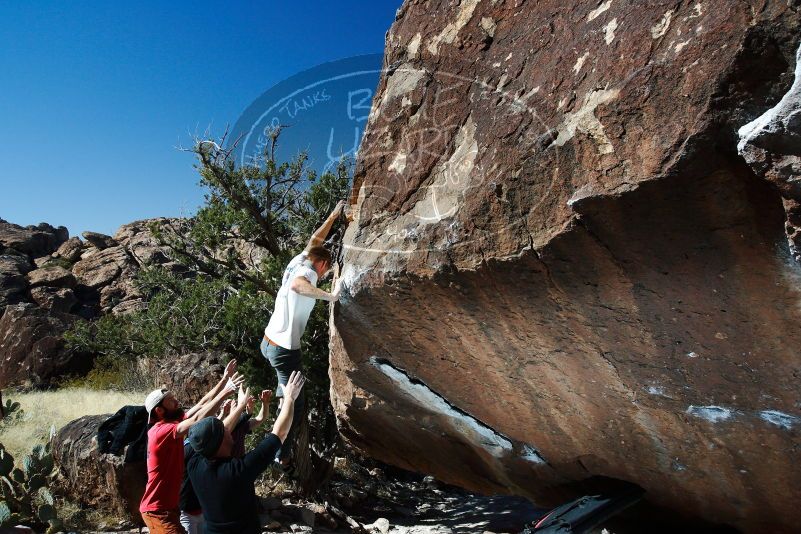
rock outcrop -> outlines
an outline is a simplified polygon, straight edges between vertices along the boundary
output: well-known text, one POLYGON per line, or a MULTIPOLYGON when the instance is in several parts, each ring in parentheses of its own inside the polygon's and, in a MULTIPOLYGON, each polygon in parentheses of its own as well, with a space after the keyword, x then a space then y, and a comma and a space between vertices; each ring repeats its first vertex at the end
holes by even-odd
POLYGON ((56 311, 48 311, 30 303, 22 303, 7 306, 0 320, 0 385, 39 385, 46 384, 52 379, 67 375, 76 375, 88 371, 91 365, 91 356, 66 348, 62 335, 77 317, 56 311))
POLYGON ((0 256, 0 309, 9 304, 13 304, 23 301, 25 297, 26 281, 25 274, 30 271, 32 267, 29 262, 27 256, 17 253, 5 253, 0 256))
POLYGON ((93 319, 104 313, 127 313, 145 308, 143 296, 134 283, 135 276, 143 266, 162 265, 173 270, 177 269, 176 263, 170 261, 150 230, 150 224, 181 224, 180 220, 162 219, 138 221, 122 226, 114 238, 94 232, 84 232, 85 242, 76 237, 69 238, 65 227, 55 228, 47 224, 23 227, 0 220, 0 353, 3 368, 0 372, 0 388, 12 385, 44 386, 63 373, 75 374, 88 369, 91 364, 91 356, 74 354, 66 348, 61 335, 77 319, 93 319))
POLYGON ((137 525, 143 525, 138 509, 147 479, 147 470, 144 462, 123 463, 123 457, 99 453, 95 437, 99 426, 111 414, 86 416, 71 422, 61 429, 52 440, 53 457, 62 475, 58 480, 59 489, 74 502, 86 508, 102 510, 106 513, 132 522, 137 525))
POLYGON ((27 275, 28 283, 31 288, 40 286, 53 287, 73 288, 77 284, 75 276, 70 271, 59 266, 48 266, 31 271, 27 275))
MULTIPOLYGON (((795 145, 751 143, 786 159, 755 174, 737 152, 738 130, 780 101, 792 85, 801 16, 798 2, 650 3, 634 6, 612 0, 580 2, 405 1, 386 39, 385 67, 360 149, 341 265, 347 291, 332 313, 331 394, 343 433, 353 445, 379 459, 479 491, 518 493, 546 506, 593 488, 622 481, 642 486, 654 505, 751 532, 790 532, 801 520, 795 497, 801 474, 801 408, 799 404, 801 267, 792 255, 783 228, 794 179, 770 178, 797 168, 795 145)), ((783 129, 795 127, 798 114, 788 114, 783 129)))
POLYGON ((89 231, 84 231, 82 234, 83 238, 91 245, 100 250, 117 246, 117 242, 110 236, 101 233, 89 231))
POLYGON ((56 228, 46 223, 33 226, 22 227, 0 219, 0 249, 12 249, 18 252, 35 257, 43 256, 51 253, 68 239, 68 230, 62 226, 56 228))

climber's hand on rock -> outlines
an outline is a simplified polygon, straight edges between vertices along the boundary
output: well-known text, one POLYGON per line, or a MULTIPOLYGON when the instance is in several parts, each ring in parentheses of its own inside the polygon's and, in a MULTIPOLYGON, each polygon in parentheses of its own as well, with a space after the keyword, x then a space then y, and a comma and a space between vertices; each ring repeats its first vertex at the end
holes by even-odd
POLYGON ((338 217, 343 211, 346 205, 346 203, 344 200, 340 200, 332 211, 331 216, 336 216, 338 217))
POLYGON ((340 299, 342 287, 342 280, 343 279, 339 278, 335 280, 332 290, 330 294, 331 298, 330 297, 330 302, 336 302, 340 299))

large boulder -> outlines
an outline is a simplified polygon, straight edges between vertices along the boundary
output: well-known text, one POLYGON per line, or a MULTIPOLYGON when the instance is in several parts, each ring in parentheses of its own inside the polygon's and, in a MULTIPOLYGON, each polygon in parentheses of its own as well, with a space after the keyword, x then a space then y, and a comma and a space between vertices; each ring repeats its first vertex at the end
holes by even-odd
POLYGON ((86 372, 91 365, 91 356, 67 348, 62 335, 73 323, 77 318, 68 314, 56 312, 49 312, 31 303, 23 303, 7 306, 0 320, 0 389, 15 385, 43 386, 48 384, 50 380, 68 374, 78 374, 86 372))
POLYGON ((30 287, 36 287, 43 286, 52 287, 73 288, 78 283, 72 273, 66 269, 60 266, 46 266, 32 271, 27 274, 28 283, 30 287))
POLYGON ((464 0, 459 3, 406 1, 386 38, 385 66, 358 155, 342 264, 345 293, 332 314, 331 367, 332 398, 344 436, 371 456, 479 491, 519 493, 547 505, 603 484, 623 481, 641 486, 654 505, 752 532, 791 532, 801 520, 796 497, 801 468, 795 454, 801 446, 798 376, 801 371, 801 270, 785 240, 783 199, 775 183, 753 173, 737 152, 737 130, 780 101, 792 83, 801 17, 798 2, 664 3, 576 2, 497 2, 464 0))
POLYGON ((220 380, 229 357, 220 352, 209 351, 205 352, 190 353, 174 357, 168 356, 159 361, 153 361, 156 386, 168 388, 185 407, 189 407, 198 401, 220 380))
POLYGON ((70 263, 76 262, 80 257, 84 249, 84 243, 77 237, 72 237, 63 243, 52 255, 54 257, 61 258, 70 263))
POLYGON ((29 258, 22 254, 13 252, 0 255, 0 311, 7 305, 20 302, 25 300, 25 291, 27 287, 27 281, 25 276, 32 268, 29 258))
POLYGON ((62 226, 57 228, 45 223, 23 227, 0 219, 0 250, 10 248, 34 257, 46 256, 56 250, 69 237, 67 229, 62 226))
POLYGON ((72 501, 86 508, 99 510, 123 520, 130 521, 137 525, 143 526, 138 509, 147 479, 147 472, 145 462, 123 463, 123 456, 116 456, 109 454, 100 454, 97 449, 96 434, 99 426, 111 414, 85 416, 71 422, 58 431, 52 441, 53 456, 62 476, 57 479, 60 491, 72 501))
POLYGON ((96 289, 111 283, 122 273, 125 268, 131 266, 131 259, 123 246, 116 246, 100 250, 89 255, 83 254, 82 259, 73 266, 72 271, 81 284, 89 288, 96 289))
POLYGON ((757 175, 772 183, 782 195, 786 215, 785 230, 791 250, 796 261, 801 261, 801 45, 796 54, 794 83, 778 103, 751 122, 740 128, 738 150, 757 175))
POLYGON ((90 231, 84 231, 82 234, 83 238, 91 245, 100 250, 116 246, 119 244, 110 236, 101 233, 90 231))
POLYGON ((184 219, 168 218, 151 219, 136 221, 120 226, 114 236, 115 240, 125 247, 137 263, 142 266, 167 263, 169 259, 166 250, 162 248, 151 230, 151 226, 161 227, 167 230, 173 227, 179 228, 186 224, 184 219))
POLYGON ((44 309, 58 312, 70 312, 78 301, 72 289, 68 288, 50 287, 43 286, 41 287, 34 287, 30 289, 31 298, 37 304, 44 309))
MULTIPOLYGON (((118 278, 111 283, 100 290, 99 297, 99 304, 103 312, 108 312, 131 300, 141 301, 143 297, 142 293, 136 286, 134 282, 136 274, 136 269, 132 268, 125 268, 118 278)), ((128 309, 124 305, 122 309, 128 309)))

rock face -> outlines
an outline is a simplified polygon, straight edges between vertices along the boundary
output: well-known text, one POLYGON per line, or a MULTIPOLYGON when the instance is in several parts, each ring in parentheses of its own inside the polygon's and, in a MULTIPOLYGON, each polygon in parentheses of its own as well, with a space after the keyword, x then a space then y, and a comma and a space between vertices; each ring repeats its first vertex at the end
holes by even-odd
POLYGON ((62 226, 57 228, 45 223, 34 226, 22 227, 0 219, 0 248, 9 248, 36 257, 44 256, 53 252, 68 238, 68 230, 62 226))
POLYGON ((30 271, 32 267, 29 262, 27 257, 23 255, 14 253, 7 253, 0 255, 0 310, 7 305, 23 301, 25 297, 24 292, 26 288, 26 281, 25 274, 30 271))
POLYGON ((85 286, 94 289, 108 285, 114 281, 122 272, 125 268, 129 266, 131 261, 125 249, 120 246, 95 251, 91 254, 83 256, 81 260, 76 263, 73 268, 73 272, 81 283, 85 286))
POLYGON ((72 289, 67 288, 47 287, 35 287, 30 289, 31 299, 43 309, 67 313, 78 303, 78 301, 72 289))
POLYGON ((790 247, 796 261, 801 261, 801 46, 796 54, 795 80, 792 86, 778 104, 739 130, 740 140, 738 147, 740 153, 753 169, 755 173, 775 185, 782 195, 786 216, 785 229, 790 247))
POLYGON ((8 305, 0 319, 0 383, 3 387, 14 384, 41 385, 46 383, 51 379, 67 374, 79 374, 88 370, 92 362, 89 356, 67 349, 61 336, 76 318, 68 314, 56 312, 49 312, 31 303, 8 305))
POLYGON ((59 431, 54 438, 52 448, 55 462, 63 476, 59 478, 60 490, 73 501, 91 509, 99 509, 132 522, 137 525, 143 526, 138 510, 147 478, 145 462, 123 463, 123 457, 98 453, 95 437, 99 426, 111 414, 85 416, 68 424, 59 431))
MULTIPOLYGON (((797 200, 797 145, 751 141, 771 157, 756 175, 737 152, 737 131, 779 102, 791 87, 801 19, 798 2, 665 3, 627 4, 614 0, 578 3, 461 1, 405 2, 386 39, 385 67, 360 149, 341 266, 346 292, 332 314, 331 394, 344 436, 368 454, 478 491, 521 493, 546 506, 608 482, 625 481, 643 487, 651 504, 751 532, 793 532, 801 518, 795 497, 801 475, 801 406, 799 402, 801 323, 801 266, 794 260, 783 229, 788 198, 797 200)), ((786 141, 799 116, 793 111, 775 132, 786 141)))
POLYGON ((51 267, 45 267, 29 272, 27 276, 29 285, 31 287, 45 286, 50 287, 61 287, 70 288, 75 287, 76 283, 75 276, 69 271, 59 266, 53 266, 51 267))

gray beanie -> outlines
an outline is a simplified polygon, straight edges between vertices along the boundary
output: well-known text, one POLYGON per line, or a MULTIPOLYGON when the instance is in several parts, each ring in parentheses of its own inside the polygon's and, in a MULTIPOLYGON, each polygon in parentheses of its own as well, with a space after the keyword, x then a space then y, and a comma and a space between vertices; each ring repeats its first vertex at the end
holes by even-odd
POLYGON ((208 458, 214 457, 223 441, 225 430, 223 422, 219 419, 215 417, 206 417, 191 427, 188 436, 189 442, 192 448, 198 453, 208 458))

